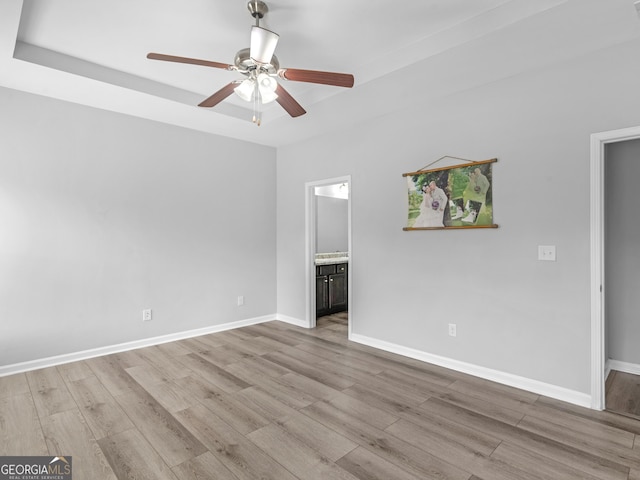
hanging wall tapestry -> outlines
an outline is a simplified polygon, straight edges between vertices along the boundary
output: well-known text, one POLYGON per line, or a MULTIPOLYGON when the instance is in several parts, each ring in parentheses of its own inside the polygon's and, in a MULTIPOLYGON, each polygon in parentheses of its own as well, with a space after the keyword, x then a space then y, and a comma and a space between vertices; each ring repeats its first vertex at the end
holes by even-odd
POLYGON ((446 156, 435 161, 418 171, 402 174, 407 178, 408 188, 408 222, 405 231, 418 230, 484 228, 497 228, 493 221, 492 186, 493 188, 492 165, 497 159, 475 161, 446 156), (427 168, 444 159, 462 160, 467 163, 447 167, 430 169, 427 168))

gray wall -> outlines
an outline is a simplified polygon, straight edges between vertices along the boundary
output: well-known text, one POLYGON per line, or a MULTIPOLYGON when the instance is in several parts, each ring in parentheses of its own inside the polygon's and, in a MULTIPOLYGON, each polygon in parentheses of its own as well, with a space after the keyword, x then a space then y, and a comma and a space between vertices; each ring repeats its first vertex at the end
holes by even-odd
MULTIPOLYGON (((436 58, 361 87, 370 94, 358 100, 364 110, 371 101, 397 101, 404 92, 425 91, 427 99, 412 95, 413 105, 381 118, 363 121, 350 129, 278 150, 278 312, 299 319, 305 319, 304 183, 348 175, 352 177, 352 301, 350 307, 353 333, 585 393, 590 391, 590 276, 589 151, 590 134, 639 124, 640 62, 636 61, 640 43, 636 41, 594 53, 569 63, 556 65, 436 99, 428 97, 428 86, 422 85, 435 72, 446 75, 446 65, 436 58), (407 215, 406 183, 400 174, 413 171, 446 154, 475 159, 500 158, 494 166, 494 219, 501 227, 493 230, 403 232, 407 215), (557 245, 557 262, 537 261, 537 245, 557 245), (457 338, 448 337, 447 323, 457 323, 457 338)), ((460 59, 471 59, 474 47, 459 47, 460 59)), ((475 57, 479 65, 484 60, 481 53, 475 57)))
POLYGON ((640 139, 608 145, 605 154, 605 286, 608 356, 615 360, 640 365, 640 312, 637 299, 640 292, 640 254, 639 250, 640 228, 640 198, 638 190, 640 175, 640 139))
POLYGON ((317 206, 317 230, 316 249, 317 253, 342 252, 348 251, 348 200, 344 199, 322 196, 316 196, 317 206))
POLYGON ((275 196, 273 188, 249 189, 251 175, 267 185, 275 185, 275 149, 246 143, 0 88, 0 366, 276 313, 275 290, 275 196), (144 308, 153 308, 153 320, 144 324, 140 319, 144 308), (245 305, 237 308, 237 295, 245 295, 245 305))

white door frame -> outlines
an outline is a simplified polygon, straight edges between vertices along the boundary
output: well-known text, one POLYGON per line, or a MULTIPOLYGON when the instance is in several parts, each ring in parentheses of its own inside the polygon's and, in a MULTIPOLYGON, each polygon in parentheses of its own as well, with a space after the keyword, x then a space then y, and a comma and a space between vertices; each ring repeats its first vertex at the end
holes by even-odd
POLYGON ((348 293, 348 335, 351 339, 352 329, 352 291, 351 284, 353 260, 351 225, 351 217, 352 194, 351 175, 305 183, 305 223, 306 293, 306 318, 307 328, 316 328, 316 305, 315 292, 316 286, 315 279, 316 275, 315 268, 317 212, 317 204, 315 192, 316 187, 345 183, 349 188, 349 194, 347 203, 348 215, 348 239, 349 265, 347 277, 348 293))
POLYGON ((606 366, 605 351, 605 296, 604 281, 605 265, 604 260, 605 256, 604 233, 605 226, 604 209, 604 176, 605 148, 607 144, 631 140, 640 138, 640 126, 592 134, 591 139, 591 289, 591 389, 592 409, 603 410, 605 406, 605 370, 606 366))

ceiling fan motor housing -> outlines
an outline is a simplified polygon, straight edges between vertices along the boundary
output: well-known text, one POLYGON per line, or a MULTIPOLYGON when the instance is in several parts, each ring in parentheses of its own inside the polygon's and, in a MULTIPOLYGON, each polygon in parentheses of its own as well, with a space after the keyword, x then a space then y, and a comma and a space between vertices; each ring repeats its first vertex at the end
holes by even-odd
MULTIPOLYGON (((234 63, 240 73, 246 74, 258 67, 254 61, 250 57, 250 48, 244 48, 237 52, 234 61, 234 63)), ((259 67, 272 75, 276 74, 280 67, 279 62, 276 55, 272 55, 270 64, 263 64, 259 67)))

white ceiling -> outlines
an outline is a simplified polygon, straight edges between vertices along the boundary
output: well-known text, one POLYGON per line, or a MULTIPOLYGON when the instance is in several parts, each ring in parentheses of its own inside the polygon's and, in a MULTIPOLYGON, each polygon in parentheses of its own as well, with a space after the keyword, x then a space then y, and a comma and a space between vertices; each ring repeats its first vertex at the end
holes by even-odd
POLYGON ((104 3, 92 0, 1 0, 0 5, 0 85, 60 99, 276 147, 288 144, 403 107, 412 101, 400 91, 417 83, 410 73, 417 71, 430 71, 427 95, 442 95, 574 57, 585 52, 637 37, 638 23, 633 0, 409 0, 394 2, 378 0, 323 0, 311 3, 294 0, 266 0, 270 10, 261 24, 281 35, 276 52, 282 67, 353 73, 356 79, 354 89, 290 82, 284 85, 309 113, 292 120, 276 102, 265 107, 262 127, 251 124, 251 106, 233 95, 213 109, 198 108, 196 104, 239 76, 237 72, 145 59, 148 51, 232 63, 236 51, 248 46, 250 27, 254 22, 243 0, 191 0, 185 3, 172 0, 112 0, 104 3), (386 101, 373 102, 373 92, 389 92, 386 101), (480 50, 486 71, 479 71, 476 64, 480 50), (449 59, 451 68, 440 69, 449 59), (431 63, 441 70, 428 70, 431 63), (475 73, 465 75, 473 66, 475 73))

